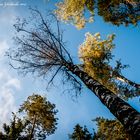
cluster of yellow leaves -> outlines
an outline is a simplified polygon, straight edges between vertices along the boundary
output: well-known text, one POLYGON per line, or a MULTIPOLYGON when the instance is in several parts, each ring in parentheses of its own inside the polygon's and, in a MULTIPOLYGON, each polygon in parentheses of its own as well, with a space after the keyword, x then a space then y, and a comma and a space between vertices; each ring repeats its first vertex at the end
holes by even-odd
POLYGON ((115 36, 113 33, 113 35, 109 35, 106 40, 102 40, 99 32, 94 35, 90 34, 91 33, 86 33, 86 38, 84 42, 84 43, 81 44, 79 50, 79 55, 80 59, 83 63, 83 68, 85 72, 86 72, 95 79, 99 82, 104 85, 108 88, 114 92, 118 91, 117 90, 117 87, 112 77, 112 68, 109 64, 109 61, 112 57, 111 52, 114 47, 113 41, 115 36))
POLYGON ((59 2, 57 5, 57 9, 58 8, 55 12, 59 19, 67 23, 72 23, 79 29, 84 28, 85 24, 88 22, 93 22, 93 18, 94 14, 96 11, 95 9, 97 9, 98 15, 102 16, 106 22, 110 22, 115 25, 119 26, 119 25, 123 24, 127 26, 130 24, 137 25, 137 24, 140 19, 139 8, 139 4, 140 4, 139 0, 105 0, 96 0, 98 1, 92 0, 63 0, 63 2, 59 2), (88 17, 87 15, 89 14, 90 16, 88 17), (124 7, 123 9, 122 11, 122 7, 124 7))
POLYGON ((88 0, 88 2, 87 4, 87 0, 65 0, 62 2, 57 3, 57 5, 56 5, 58 9, 55 12, 57 16, 58 16, 60 20, 67 22, 71 22, 72 23, 79 29, 83 28, 85 26, 86 22, 92 22, 93 20, 93 11, 91 10, 93 6, 94 5, 93 0, 88 0), (87 20, 86 17, 84 15, 86 8, 88 8, 92 16, 90 16, 87 20))
POLYGON ((112 44, 113 38, 114 40, 114 35, 112 35, 108 36, 108 39, 106 40, 101 40, 101 38, 100 33, 97 33, 93 35, 88 32, 88 33, 85 34, 86 39, 85 40, 80 46, 79 54, 82 59, 86 60, 87 56, 88 58, 91 57, 91 58, 94 57, 96 59, 103 57, 103 56, 105 52, 106 51, 110 51, 114 48, 114 44, 112 44))

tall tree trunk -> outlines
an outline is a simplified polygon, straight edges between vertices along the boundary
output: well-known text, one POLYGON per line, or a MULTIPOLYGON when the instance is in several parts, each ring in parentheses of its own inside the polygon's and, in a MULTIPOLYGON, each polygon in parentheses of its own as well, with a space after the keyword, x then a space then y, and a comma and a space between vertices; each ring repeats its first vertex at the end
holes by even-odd
POLYGON ((36 116, 34 114, 33 123, 30 136, 29 140, 32 140, 35 127, 36 120, 36 116))
POLYGON ((121 99, 116 95, 105 87, 88 75, 88 74, 81 70, 80 69, 78 66, 71 63, 66 63, 64 64, 67 69, 75 75, 79 77, 88 88, 95 93, 95 94, 100 100, 110 111, 122 124, 125 128, 127 132, 132 134, 135 139, 136 140, 140 140, 140 113, 138 112, 132 107, 127 103, 121 99))

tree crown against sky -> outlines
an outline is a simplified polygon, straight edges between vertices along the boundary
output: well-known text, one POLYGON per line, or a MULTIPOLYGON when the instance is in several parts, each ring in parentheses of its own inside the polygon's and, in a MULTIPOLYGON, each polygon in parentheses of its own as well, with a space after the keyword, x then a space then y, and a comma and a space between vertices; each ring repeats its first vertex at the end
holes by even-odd
POLYGON ((74 129, 73 127, 74 130, 72 134, 69 134, 69 139, 72 140, 93 140, 94 136, 94 135, 89 132, 86 126, 84 126, 84 128, 78 124, 76 125, 75 125, 74 129))
POLYGON ((3 131, 0 132, 0 139, 6 140, 11 139, 11 140, 20 138, 24 138, 28 136, 26 135, 25 137, 21 134, 28 124, 28 122, 17 117, 16 114, 13 113, 12 116, 12 120, 11 118, 10 124, 3 123, 3 131))
POLYGON ((78 124, 77 124, 74 126, 72 134, 69 134, 70 139, 75 140, 82 140, 80 139, 87 140, 129 140, 127 139, 132 140, 131 134, 130 136, 125 130, 121 123, 117 120, 116 119, 112 120, 106 119, 102 117, 97 117, 97 118, 93 120, 97 124, 97 128, 96 132, 95 132, 94 128, 92 133, 91 134, 86 126, 83 127, 78 124))
POLYGON ((57 19, 55 15, 50 13, 45 20, 42 14, 36 9, 30 9, 31 13, 32 23, 30 21, 18 19, 17 20, 16 24, 14 24, 14 26, 19 36, 14 37, 15 45, 19 46, 20 42, 23 46, 19 52, 13 50, 12 48, 7 51, 7 55, 10 59, 11 60, 10 65, 14 68, 19 70, 19 72, 26 74, 31 72, 33 74, 37 74, 37 76, 42 77, 46 79, 48 84, 49 85, 53 83, 55 77, 60 73, 63 75, 62 78, 62 83, 67 83, 67 85, 69 80, 72 87, 71 90, 75 90, 78 94, 80 90, 81 92, 82 85, 71 73, 67 71, 65 67, 63 66, 66 62, 73 63, 71 56, 68 51, 65 47, 65 42, 63 42, 63 32, 60 27, 60 23, 57 19), (31 27, 26 25, 28 25, 28 23, 36 26, 29 28, 31 27), (54 31, 53 30, 52 25, 56 28, 56 32, 54 31), (23 34, 22 33, 26 33, 26 36, 23 34), (16 68, 15 66, 14 64, 16 64, 16 68), (27 56, 30 55, 30 57, 27 56))
POLYGON ((46 135, 50 135, 54 133, 57 127, 56 128, 57 122, 57 118, 55 116, 57 112, 57 110, 55 108, 55 104, 50 103, 52 102, 47 101, 46 97, 43 97, 39 95, 35 94, 32 94, 34 95, 28 97, 26 101, 20 106, 19 111, 20 112, 22 112, 26 114, 24 117, 31 123, 27 126, 29 130, 30 140, 33 138, 35 139, 39 138, 40 139, 46 139, 46 135))
POLYGON ((56 128, 58 118, 55 117, 57 112, 58 112, 55 108, 55 104, 50 103, 52 102, 47 101, 46 97, 36 94, 32 94, 34 95, 28 97, 26 101, 20 106, 19 110, 19 114, 12 114, 12 118, 9 124, 4 123, 3 126, 4 132, 1 131, 0 134, 0 139, 11 140, 16 140, 14 139, 23 140, 33 140, 38 139, 45 140, 48 135, 54 134, 55 131, 57 127, 56 128))
POLYGON ((140 4, 138 0, 95 0, 65 0, 63 1, 62 1, 57 4, 57 8, 56 13, 60 19, 66 22, 69 22, 75 25, 76 27, 80 29, 84 27, 87 21, 88 22, 93 22, 94 20, 94 15, 96 15, 96 12, 97 14, 103 17, 104 21, 109 22, 110 22, 113 24, 118 26, 122 24, 126 25, 132 24, 136 25, 139 23, 140 17, 140 4))
POLYGON ((120 96, 125 99, 132 97, 139 96, 139 93, 140 85, 127 80, 128 79, 122 76, 122 71, 123 69, 128 67, 128 65, 124 65, 119 61, 121 60, 117 60, 115 66, 112 66, 110 63, 112 62, 113 58, 114 57, 112 52, 115 47, 115 44, 113 43, 115 35, 113 34, 108 36, 107 39, 102 39, 100 33, 97 33, 93 35, 90 33, 86 33, 86 37, 84 42, 80 45, 79 51, 79 55, 80 59, 83 63, 83 65, 81 65, 84 71, 94 78, 99 82, 112 91, 120 96))
POLYGON ((122 125, 117 119, 111 120, 99 117, 94 120, 95 122, 96 120, 97 126, 97 131, 95 135, 95 139, 100 140, 100 139, 111 140, 111 139, 116 140, 132 140, 132 136, 128 133, 127 133, 125 129, 122 125))

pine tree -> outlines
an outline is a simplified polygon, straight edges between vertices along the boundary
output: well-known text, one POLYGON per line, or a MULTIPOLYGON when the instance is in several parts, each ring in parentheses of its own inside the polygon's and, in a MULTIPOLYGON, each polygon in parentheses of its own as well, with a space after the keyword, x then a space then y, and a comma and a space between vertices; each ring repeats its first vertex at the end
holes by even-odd
POLYGON ((93 120, 94 121, 97 123, 97 132, 93 131, 93 134, 92 132, 91 134, 86 126, 82 127, 78 124, 74 127, 74 130, 72 134, 69 134, 69 139, 76 140, 133 140, 132 136, 128 134, 122 125, 118 120, 114 119, 112 120, 106 119, 102 117, 99 117, 93 120))
POLYGON ((81 127, 78 123, 74 128, 74 132, 71 134, 69 134, 69 139, 72 140, 93 140, 93 136, 94 137, 88 130, 86 126, 83 127, 85 128, 81 127))
POLYGON ((56 129, 57 122, 57 118, 55 118, 55 116, 57 112, 57 110, 55 110, 55 105, 46 100, 46 98, 36 94, 32 94, 34 95, 28 97, 26 101, 22 104, 19 110, 20 114, 21 112, 25 113, 24 118, 30 122, 26 128, 28 130, 29 140, 34 139, 46 139, 46 135, 50 135, 53 134, 56 129))
POLYGON ((95 136, 95 139, 98 140, 132 140, 132 136, 128 133, 126 131, 122 125, 119 121, 115 119, 113 120, 106 119, 104 118, 99 118, 101 117, 97 118, 93 121, 96 121, 97 123, 97 132, 95 136))
POLYGON ((0 139, 3 140, 33 140, 38 139, 45 140, 47 135, 49 135, 53 134, 56 129, 57 122, 57 118, 55 116, 57 112, 57 110, 55 110, 55 105, 46 100, 46 98, 42 96, 35 94, 31 95, 33 96, 29 96, 27 100, 25 101, 24 102, 19 109, 19 113, 23 113, 19 115, 21 116, 19 117, 13 113, 13 117, 9 125, 5 123, 4 122, 3 127, 4 133, 2 130, 0 133, 0 139))
POLYGON ((3 125, 3 131, 0 132, 0 139, 3 140, 17 140, 15 139, 23 140, 21 139, 25 140, 28 140, 28 136, 22 135, 23 130, 25 129, 28 124, 28 121, 24 120, 21 119, 16 116, 17 115, 13 113, 12 116, 12 118, 9 125, 5 123, 3 125))

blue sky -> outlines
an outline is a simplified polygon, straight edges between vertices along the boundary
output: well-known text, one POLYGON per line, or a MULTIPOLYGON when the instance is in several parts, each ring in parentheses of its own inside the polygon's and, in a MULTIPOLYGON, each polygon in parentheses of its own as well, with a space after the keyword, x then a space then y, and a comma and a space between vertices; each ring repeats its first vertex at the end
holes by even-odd
MULTIPOLYGON (((16 17, 27 17, 31 15, 28 9, 29 6, 36 6, 45 14, 47 9, 53 8, 55 1, 51 1, 47 4, 42 0, 16 0, 10 1, 6 1, 16 3, 18 2, 19 6, 0 6, 0 91, 1 89, 0 98, 0 126, 4 122, 8 122, 10 116, 12 111, 16 111, 19 106, 27 97, 33 93, 37 93, 45 95, 51 102, 56 104, 56 108, 59 110, 58 115, 59 120, 58 123, 58 128, 55 134, 48 137, 48 140, 57 140, 55 139, 67 140, 68 138, 67 134, 72 132, 73 127, 76 123, 80 123, 82 125, 87 125, 92 132, 92 128, 95 128, 95 124, 91 120, 98 116, 102 116, 108 118, 113 118, 113 115, 109 111, 99 100, 95 95, 85 88, 80 96, 74 101, 71 99, 71 95, 67 94, 63 94, 63 88, 59 82, 58 83, 59 79, 56 80, 58 84, 54 87, 52 87, 48 90, 45 89, 47 85, 45 80, 29 75, 25 77, 18 75, 16 71, 11 68, 8 64, 8 60, 4 55, 5 51, 9 48, 14 47, 12 38, 15 34, 13 26, 15 22, 16 17), (19 5, 23 3, 25 5, 19 5)), ((71 53, 74 59, 75 63, 79 63, 78 54, 78 50, 79 46, 84 40, 86 31, 95 34, 93 33, 100 32, 103 38, 104 38, 109 34, 115 33, 116 35, 115 41, 116 47, 114 50, 115 58, 117 59, 121 59, 124 64, 129 64, 131 67, 123 71, 123 75, 136 82, 140 84, 140 77, 139 73, 140 67, 140 46, 140 26, 135 27, 133 26, 126 27, 122 26, 118 27, 112 25, 112 24, 104 22, 101 17, 95 16, 95 22, 87 25, 83 30, 77 30, 73 25, 67 25, 63 24, 62 27, 65 30, 64 35, 64 40, 67 41, 67 47, 71 53)), ((135 108, 140 111, 140 105, 139 98, 136 98, 128 102, 135 108)), ((4 0, 0 0, 0 5, 4 3, 4 0)), ((67 88, 67 86, 64 87, 67 88)))

